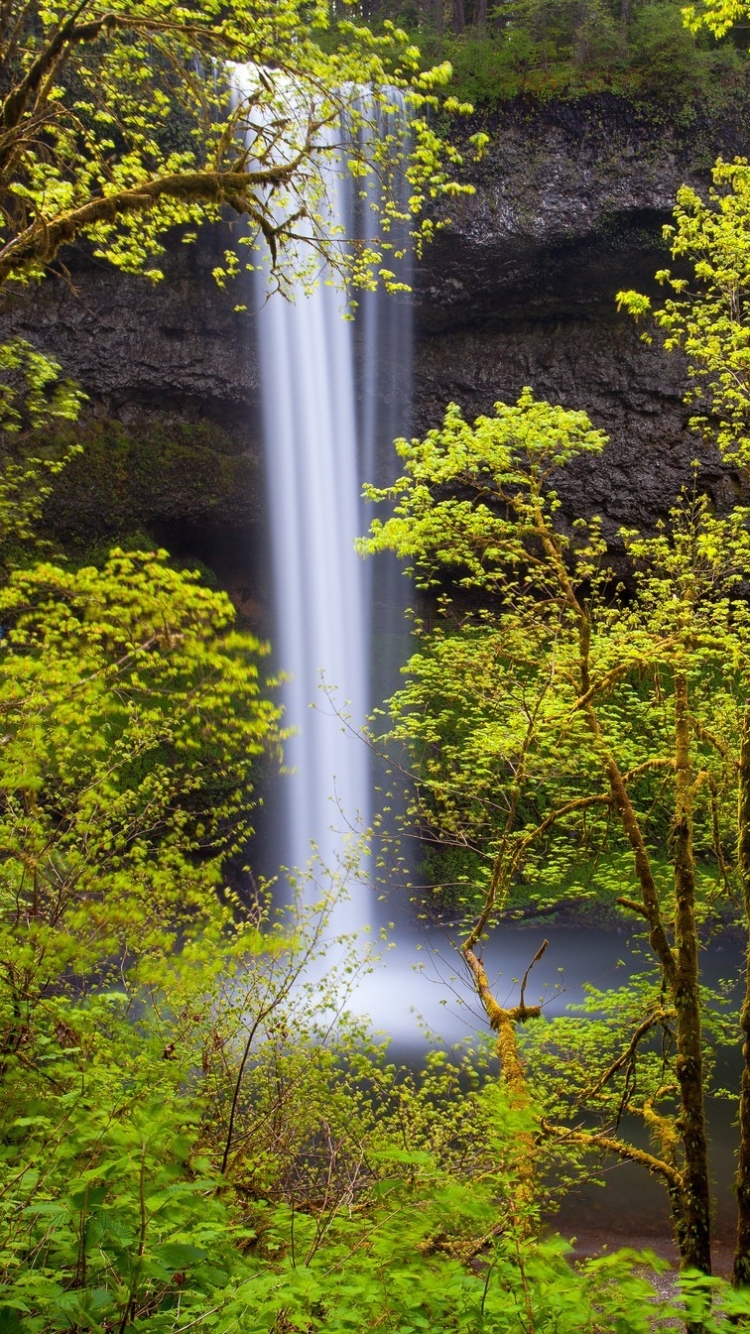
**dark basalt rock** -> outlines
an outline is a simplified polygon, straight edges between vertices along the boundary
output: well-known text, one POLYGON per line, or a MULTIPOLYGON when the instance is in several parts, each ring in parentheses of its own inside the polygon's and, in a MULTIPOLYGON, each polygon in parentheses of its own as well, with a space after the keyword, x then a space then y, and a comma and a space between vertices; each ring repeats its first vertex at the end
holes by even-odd
MULTIPOLYGON (((542 106, 518 102, 498 111, 483 127, 493 136, 484 160, 466 169, 477 193, 450 201, 451 221, 417 266, 414 300, 416 332, 414 430, 437 425, 449 400, 460 402, 467 416, 489 411, 497 399, 514 400, 526 384, 539 396, 585 410, 612 438, 602 458, 581 460, 566 472, 559 489, 567 512, 602 512, 610 535, 621 525, 649 525, 666 513, 703 446, 687 429, 684 364, 643 343, 628 317, 616 315, 614 295, 621 286, 648 288, 667 258, 660 232, 683 181, 705 190, 714 158, 748 151, 744 103, 730 116, 693 115, 673 123, 663 107, 635 107, 621 99, 605 96, 542 106)), ((157 538, 235 573, 247 583, 251 534, 265 512, 258 427, 258 371, 251 317, 233 310, 248 293, 218 289, 210 273, 222 256, 227 233, 216 227, 196 245, 171 248, 163 283, 122 275, 78 252, 66 256, 72 281, 50 279, 38 290, 12 298, 3 309, 0 333, 19 332, 53 354, 90 395, 88 434, 98 442, 90 470, 82 458, 50 510, 49 524, 64 535, 101 541, 140 525, 157 538), (112 443, 112 475, 107 478, 106 440, 112 443)), ((741 492, 740 480, 709 453, 704 459, 703 480, 721 506, 741 492)))
POLYGON ((221 262, 228 233, 221 227, 208 230, 196 245, 175 245, 166 257, 163 282, 119 273, 78 248, 65 256, 70 272, 69 281, 50 277, 36 290, 12 296, 3 307, 0 335, 20 334, 60 361, 65 374, 82 384, 89 398, 77 431, 85 452, 63 471, 46 511, 45 524, 50 533, 75 553, 96 555, 118 541, 161 542, 179 557, 198 558, 213 568, 256 627, 266 630, 258 599, 257 576, 265 502, 257 420, 258 384, 252 320, 233 308, 242 298, 241 290, 222 291, 212 277, 212 269, 221 262))
POLYGON ((661 228, 670 221, 676 191, 685 183, 706 192, 714 159, 747 153, 750 140, 744 95, 732 116, 710 118, 696 108, 689 120, 672 121, 664 107, 635 107, 616 97, 590 97, 571 103, 529 106, 519 102, 494 115, 484 128, 492 136, 484 159, 469 172, 475 195, 450 201, 451 222, 419 264, 416 285, 415 431, 437 424, 445 403, 456 400, 469 418, 490 411, 497 400, 514 401, 524 386, 531 386, 536 396, 585 410, 595 425, 608 433, 611 442, 601 458, 581 458, 561 476, 559 490, 566 512, 600 513, 613 540, 620 526, 648 526, 667 513, 680 487, 691 481, 693 459, 701 461, 701 481, 722 508, 743 492, 742 480, 688 429, 689 410, 683 405, 687 370, 681 357, 644 344, 630 318, 616 312, 615 294, 624 286, 659 293, 653 274, 671 262, 661 228))
POLYGON ((474 187, 474 196, 452 198, 447 208, 452 223, 425 254, 418 276, 420 326, 430 333, 466 320, 507 319, 536 312, 546 315, 598 304, 609 305, 618 286, 651 283, 655 267, 664 267, 666 252, 661 233, 682 183, 705 190, 716 156, 728 158, 748 152, 750 89, 735 98, 731 114, 709 116, 698 107, 673 117, 663 104, 636 105, 613 95, 590 96, 569 102, 512 103, 470 126, 472 132, 481 127, 491 137, 482 160, 466 166, 464 174, 474 187))
POLYGON ((157 284, 143 277, 122 274, 78 249, 64 256, 70 270, 70 282, 50 277, 38 288, 12 298, 3 310, 2 329, 22 334, 55 356, 68 374, 80 381, 94 406, 127 423, 154 413, 162 421, 210 421, 231 432, 239 449, 253 449, 256 437, 252 417, 258 387, 254 360, 246 354, 252 331, 246 316, 233 311, 242 294, 239 290, 221 291, 212 278, 212 268, 221 262, 226 233, 219 227, 206 230, 197 244, 174 244, 165 260, 165 278, 157 284))

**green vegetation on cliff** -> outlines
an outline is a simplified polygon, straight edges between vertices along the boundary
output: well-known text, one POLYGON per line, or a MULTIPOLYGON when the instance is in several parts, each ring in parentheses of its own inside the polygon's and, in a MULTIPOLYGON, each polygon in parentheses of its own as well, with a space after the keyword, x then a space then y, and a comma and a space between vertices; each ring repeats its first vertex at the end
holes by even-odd
POLYGON ((502 0, 495 5, 484 0, 373 0, 363 6, 372 22, 397 21, 411 31, 427 62, 449 59, 455 72, 450 92, 484 109, 512 98, 571 98, 594 92, 609 91, 636 99, 684 106, 695 100, 715 106, 728 106, 736 89, 748 87, 745 31, 736 29, 718 38, 704 29, 696 35, 685 26, 681 0, 520 0, 502 0))

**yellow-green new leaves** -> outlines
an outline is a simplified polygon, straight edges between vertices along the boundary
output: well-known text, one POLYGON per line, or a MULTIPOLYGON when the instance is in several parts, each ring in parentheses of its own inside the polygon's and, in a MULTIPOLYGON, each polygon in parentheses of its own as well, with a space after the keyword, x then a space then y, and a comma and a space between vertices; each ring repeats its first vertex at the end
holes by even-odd
MULTIPOLYGON (((710 1265, 710 1193, 703 1103, 706 1087, 699 952, 704 925, 718 896, 730 912, 738 845, 747 840, 747 819, 737 818, 740 760, 750 678, 750 620, 743 594, 750 578, 750 512, 735 510, 727 520, 713 517, 705 500, 684 496, 656 537, 624 534, 631 561, 626 588, 607 567, 605 547, 596 523, 564 522, 554 493, 555 471, 577 453, 603 445, 585 417, 533 402, 528 390, 514 409, 499 404, 497 416, 469 427, 452 407, 442 430, 400 448, 408 469, 393 489, 369 495, 396 503, 394 517, 375 527, 366 549, 390 548, 411 558, 426 583, 452 588, 431 612, 432 625, 417 623, 419 647, 404 670, 406 684, 390 701, 391 721, 383 744, 400 747, 399 770, 411 778, 407 806, 411 837, 422 836, 432 854, 432 872, 452 907, 469 915, 462 949, 490 1024, 497 1031, 500 1066, 514 1097, 531 1099, 513 1027, 539 1015, 539 1008, 503 1007, 494 996, 478 952, 483 938, 509 908, 556 907, 595 891, 646 925, 658 981, 633 997, 628 1033, 616 1033, 614 1058, 596 1044, 594 1068, 581 1066, 579 1044, 572 1042, 575 1065, 557 1081, 542 1129, 551 1136, 637 1159, 669 1186, 682 1262, 708 1272, 710 1265), (620 1120, 625 1109, 641 1117, 654 1133, 655 1155, 622 1140, 620 1120), (641 1059, 640 1044, 663 1032, 665 1056, 649 1064, 641 1059), (601 1135, 579 1129, 582 1112, 598 1118, 601 1135)), ((566 1059, 553 1033, 556 1069, 566 1059)))
POLYGON ((673 673, 683 667, 690 679, 697 728, 706 730, 699 764, 706 772, 696 799, 696 832, 715 892, 733 855, 736 737, 748 671, 749 624, 741 590, 750 573, 750 543, 745 510, 718 519, 701 500, 682 499, 666 528, 649 538, 624 533, 631 568, 629 597, 621 596, 596 524, 562 522, 555 497, 556 469, 580 451, 599 451, 604 441, 583 416, 534 401, 527 390, 516 406, 499 405, 496 418, 481 418, 472 428, 452 406, 442 429, 400 446, 405 475, 388 491, 367 493, 394 506, 391 518, 375 522, 363 550, 392 549, 410 561, 423 585, 454 590, 440 599, 436 615, 417 623, 418 645, 392 703, 388 743, 405 753, 404 766, 414 777, 410 810, 433 844, 451 851, 446 863, 432 867, 452 900, 472 901, 499 849, 505 847, 506 871, 498 907, 512 897, 547 902, 599 892, 628 892, 628 852, 612 821, 611 799, 602 769, 602 744, 614 752, 650 839, 665 838, 673 771, 673 673), (596 712, 599 742, 586 710, 596 712))
POLYGON ((235 252, 242 268, 252 268, 256 248, 270 253, 278 286, 286 289, 300 270, 311 279, 323 256, 344 276, 369 286, 393 243, 389 235, 395 218, 404 218, 417 240, 431 231, 418 220, 427 201, 459 189, 448 173, 461 160, 428 125, 423 112, 435 103, 434 88, 450 78, 449 65, 420 74, 418 52, 392 23, 378 36, 353 22, 334 22, 328 3, 303 0, 188 0, 177 7, 162 0, 57 0, 10 0, 0 7, 0 283, 40 278, 61 249, 82 235, 94 243, 95 252, 123 269, 159 277, 164 233, 173 226, 189 228, 218 219, 226 205, 248 222, 247 249, 235 252), (379 219, 370 242, 376 260, 362 264, 361 248, 332 235, 327 200, 344 124, 352 129, 350 158, 372 182, 367 204, 379 219), (403 148, 401 133, 373 132, 394 119, 392 87, 402 90, 413 117, 410 147, 403 148), (251 65, 258 75, 232 104, 232 64, 251 65), (393 180, 405 160, 412 189, 408 207, 398 204, 393 180), (360 93, 370 88, 367 108, 360 93))
POLYGON ((263 650, 253 638, 230 630, 233 613, 227 598, 201 586, 196 576, 169 569, 162 553, 114 554, 102 571, 89 568, 72 573, 47 564, 14 574, 0 594, 0 830, 0 956, 18 960, 21 937, 36 990, 66 965, 82 972, 111 954, 169 947, 179 919, 182 932, 205 929, 212 918, 222 855, 241 846, 248 835, 255 765, 276 737, 277 708, 264 695, 257 662, 263 650))
POLYGON ((396 447, 407 468, 404 476, 387 490, 365 487, 366 498, 393 504, 393 518, 373 521, 370 538, 361 543, 363 553, 389 549, 413 561, 421 584, 438 583, 440 567, 451 567, 462 586, 495 587, 504 564, 528 560, 523 524, 536 506, 554 506, 554 496, 544 497, 551 474, 579 452, 601 452, 606 438, 592 427, 587 415, 535 401, 527 388, 516 405, 496 404, 496 417, 481 417, 471 426, 454 403, 448 407, 442 428, 429 432, 424 440, 398 441, 396 447))
POLYGON ((749 8, 746 0, 700 0, 700 4, 687 6, 682 9, 683 21, 689 30, 696 33, 704 26, 717 38, 724 36, 734 24, 747 18, 749 8))
POLYGON ((73 382, 60 379, 60 365, 34 348, 26 339, 14 338, 0 346, 0 432, 18 433, 24 426, 37 430, 55 420, 76 421, 85 395, 73 382))
POLYGON ((678 192, 673 224, 664 229, 674 259, 689 264, 693 276, 689 279, 665 269, 655 276, 674 293, 656 310, 648 298, 631 290, 618 293, 618 304, 638 319, 651 315, 668 350, 683 349, 693 384, 687 400, 699 403, 700 412, 691 422, 709 438, 715 438, 723 454, 746 467, 750 461, 750 165, 745 158, 728 163, 718 160, 713 172, 714 188, 709 191, 707 203, 687 185, 678 192))
POLYGON ((36 532, 44 505, 52 490, 51 479, 78 450, 77 446, 69 447, 61 456, 59 450, 50 457, 29 457, 23 446, 24 432, 35 431, 35 451, 40 451, 39 437, 42 428, 56 421, 75 421, 85 396, 72 382, 60 379, 60 366, 18 337, 0 345, 0 450, 3 454, 0 469, 0 569, 17 560, 21 549, 29 544, 41 547, 46 545, 36 532))
MULTIPOLYGON (((465 854, 458 880, 487 875, 480 862, 495 857, 507 834, 508 873, 496 901, 500 908, 512 886, 514 858, 520 855, 528 875, 536 853, 523 854, 525 835, 547 816, 550 801, 578 798, 579 761, 591 749, 583 719, 575 711, 576 690, 569 675, 578 658, 578 631, 559 578, 569 550, 584 574, 593 575, 603 551, 596 527, 565 533, 553 522, 557 504, 553 488, 556 471, 576 454, 600 452, 605 440, 584 414, 536 401, 526 389, 516 405, 496 404, 496 415, 468 424, 454 404, 447 411, 443 427, 418 440, 397 444, 406 468, 404 476, 385 492, 367 488, 368 497, 394 506, 390 519, 374 521, 363 551, 391 549, 410 560, 421 586, 454 586, 468 591, 468 600, 443 598, 437 622, 416 627, 421 644, 405 669, 406 683, 392 701, 391 742, 406 749, 405 766, 416 776, 412 813, 434 840, 465 854), (533 767, 537 801, 506 831, 518 786, 525 788, 533 767), (483 607, 474 609, 477 591, 483 607)), ((551 866, 549 838, 543 844, 551 866)))

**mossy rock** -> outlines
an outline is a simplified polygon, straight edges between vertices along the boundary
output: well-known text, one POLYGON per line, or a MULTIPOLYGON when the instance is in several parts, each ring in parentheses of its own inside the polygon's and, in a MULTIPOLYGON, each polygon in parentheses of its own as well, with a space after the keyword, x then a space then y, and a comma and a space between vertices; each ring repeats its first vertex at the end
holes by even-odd
POLYGON ((110 418, 94 418, 79 424, 61 444, 73 440, 83 446, 83 453, 72 461, 61 474, 45 510, 44 528, 67 548, 78 549, 117 540, 140 530, 150 534, 166 523, 171 528, 247 528, 257 520, 262 501, 260 469, 256 457, 248 451, 238 451, 230 434, 219 426, 207 423, 168 423, 150 420, 132 426, 110 418))

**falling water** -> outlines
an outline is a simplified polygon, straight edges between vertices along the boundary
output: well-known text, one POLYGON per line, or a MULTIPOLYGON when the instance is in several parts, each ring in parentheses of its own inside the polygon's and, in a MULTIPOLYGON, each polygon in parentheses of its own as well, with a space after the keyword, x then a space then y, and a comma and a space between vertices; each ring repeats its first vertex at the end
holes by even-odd
MULTIPOLYGON (((393 446, 394 439, 411 433, 413 337, 412 303, 409 295, 368 292, 361 299, 359 327, 361 334, 359 363, 360 381, 360 453, 363 479, 381 486, 389 485, 397 476, 398 462, 393 446)), ((367 563, 366 572, 371 638, 370 704, 380 705, 398 686, 399 669, 408 656, 408 638, 404 613, 408 590, 397 558, 385 553, 367 563)), ((405 248, 407 256, 399 275, 408 286, 413 278, 413 263, 405 235, 394 235, 394 243, 405 248)), ((407 207, 409 187, 403 172, 396 184, 396 202, 402 213, 407 207)), ((394 96, 397 121, 403 135, 408 132, 408 116, 402 101, 394 96)), ((367 238, 375 215, 367 198, 361 231, 367 238)), ((391 119, 386 127, 378 122, 372 132, 394 132, 391 119)), ((362 530, 367 531, 371 515, 363 505, 362 530)))
POLYGON ((314 846, 323 867, 334 871, 343 851, 342 830, 369 821, 368 765, 366 748, 345 730, 336 710, 347 713, 356 728, 367 715, 368 620, 362 567, 353 548, 360 528, 353 337, 338 291, 321 284, 314 293, 289 304, 278 298, 268 302, 258 319, 263 421, 269 493, 278 657, 289 677, 284 690, 285 721, 297 730, 287 747, 287 762, 294 770, 286 786, 284 860, 289 867, 304 867, 314 846))
MULTIPOLYGON (((270 517, 277 656, 288 678, 284 688, 285 723, 296 730, 286 749, 286 764, 292 771, 285 783, 281 861, 291 872, 312 862, 310 874, 323 892, 346 879, 347 854, 371 818, 373 781, 369 751, 356 733, 395 672, 382 666, 383 645, 395 642, 393 623, 402 595, 392 562, 374 573, 356 554, 354 542, 368 524, 360 498, 363 481, 388 481, 382 460, 393 457, 392 440, 407 429, 410 392, 410 333, 408 304, 367 293, 355 320, 348 319, 345 298, 324 269, 313 292, 306 295, 300 286, 291 301, 275 296, 266 302, 266 274, 257 273, 257 329, 261 382, 262 417, 270 517), (374 589, 378 588, 378 672, 372 672, 372 607, 374 589)), ((374 199, 343 170, 331 170, 328 193, 332 233, 371 235, 374 199)), ((372 896, 350 882, 348 909, 336 908, 335 930, 358 930, 372 920, 372 896)))

